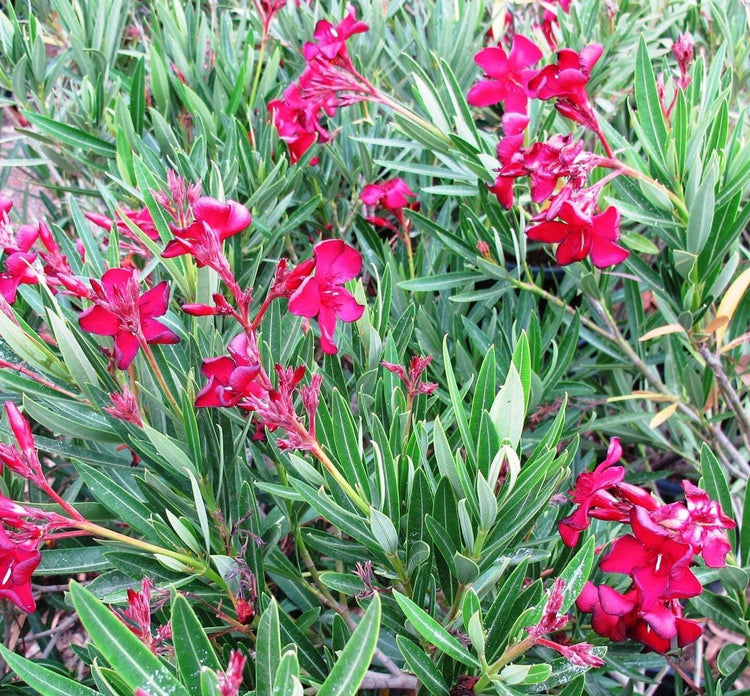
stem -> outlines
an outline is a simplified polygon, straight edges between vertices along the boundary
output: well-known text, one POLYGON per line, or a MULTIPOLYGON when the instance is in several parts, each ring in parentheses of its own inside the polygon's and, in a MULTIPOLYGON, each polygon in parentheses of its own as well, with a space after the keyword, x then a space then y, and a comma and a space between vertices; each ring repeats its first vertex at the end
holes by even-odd
POLYGON ((181 409, 171 392, 157 363, 149 344, 143 339, 139 337, 140 344, 152 369, 153 373, 169 402, 173 410, 180 419, 184 417, 181 409))
MULTIPOLYGON (((303 562, 314 582, 314 587, 308 584, 308 588, 325 604, 338 613, 344 620, 350 629, 354 630, 357 625, 347 605, 337 601, 320 579, 318 571, 302 537, 300 528, 298 525, 293 533, 303 562)), ((378 648, 375 649, 375 657, 388 669, 391 679, 396 678, 400 679, 409 676, 404 674, 387 655, 378 648)), ((378 675, 384 677, 387 675, 378 675)))
POLYGON ((603 159, 599 162, 600 166, 620 170, 622 174, 641 181, 659 190, 666 195, 667 195, 679 213, 682 221, 686 221, 690 216, 683 200, 673 191, 651 177, 639 171, 634 169, 617 159, 612 157, 610 153, 610 159, 603 159))
POLYGON ((269 30, 269 23, 266 21, 263 22, 263 30, 259 52, 257 59, 257 61, 249 103, 250 109, 254 108, 257 92, 259 85, 263 62, 268 40, 269 30))
POLYGON ((533 283, 510 278, 510 281, 513 286, 519 289, 534 293, 548 302, 564 310, 572 316, 578 315, 581 323, 589 329, 609 340, 614 340, 612 335, 593 321, 584 316, 580 315, 577 309, 567 304, 563 300, 539 287, 533 283))
POLYGON ((169 549, 157 546, 146 541, 125 535, 92 522, 75 520, 71 521, 71 525, 87 532, 94 536, 122 543, 146 552, 171 558, 181 563, 187 567, 196 570, 205 577, 213 581, 222 587, 226 587, 223 579, 205 563, 199 561, 195 558, 169 549))
POLYGON ((262 318, 276 296, 269 294, 265 299, 262 304, 257 314, 253 320, 247 328, 248 331, 255 331, 259 325, 262 318))
POLYGON ((719 358, 710 352, 706 344, 699 346, 699 352, 713 373, 716 380, 721 390, 724 394, 732 410, 736 416, 739 429, 746 447, 750 450, 750 420, 744 408, 736 391, 730 382, 728 377, 719 358))
POLYGON ((85 521, 85 517, 69 503, 60 496, 49 484, 42 476, 36 483, 44 492, 70 515, 76 520, 81 521, 85 521))
MULTIPOLYGON (((713 436, 716 443, 720 445, 719 453, 723 460, 735 475, 746 478, 750 470, 746 460, 721 430, 719 425, 711 423, 705 424, 701 414, 675 396, 661 379, 657 372, 650 368, 640 357, 621 333, 616 323, 604 306, 596 299, 588 297, 595 311, 609 327, 611 331, 610 340, 614 341, 655 390, 677 404, 678 410, 682 413, 694 424, 707 427, 713 436)), ((703 435, 699 430, 698 435, 703 435)))
POLYGON ((351 500, 365 515, 369 519, 371 514, 370 507, 351 485, 345 479, 334 463, 328 456, 317 441, 306 430, 304 431, 312 442, 312 446, 311 451, 322 464, 351 500))

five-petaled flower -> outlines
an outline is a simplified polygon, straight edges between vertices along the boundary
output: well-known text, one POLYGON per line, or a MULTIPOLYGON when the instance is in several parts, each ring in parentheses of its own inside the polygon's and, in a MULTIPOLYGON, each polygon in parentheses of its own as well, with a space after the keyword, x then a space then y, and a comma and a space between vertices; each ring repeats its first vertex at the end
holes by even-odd
POLYGON ((629 252, 616 243, 619 238, 620 214, 617 208, 610 206, 602 214, 592 215, 583 212, 569 201, 565 201, 560 207, 559 216, 560 220, 542 222, 527 229, 526 234, 530 239, 547 243, 557 243, 556 258, 562 266, 584 259, 588 255, 595 267, 604 268, 617 264, 628 258, 629 252))
POLYGON ((501 46, 485 48, 475 55, 474 61, 486 72, 487 79, 480 81, 469 90, 468 101, 471 105, 480 107, 489 106, 503 101, 506 112, 526 114, 529 94, 529 80, 535 76, 537 71, 529 69, 542 58, 542 52, 533 42, 519 34, 515 34, 509 55, 501 46))
POLYGON ((113 336, 115 364, 118 369, 125 370, 130 366, 140 348, 148 344, 174 344, 181 340, 174 332, 155 318, 166 314, 169 298, 169 284, 164 280, 141 295, 136 270, 114 268, 105 272, 100 281, 91 280, 93 305, 81 313, 79 323, 83 330, 99 335, 113 336))
POLYGON ((362 259, 360 254, 341 240, 326 240, 314 246, 315 267, 314 274, 306 277, 289 298, 289 311, 293 314, 309 318, 317 317, 321 338, 321 347, 326 354, 336 354, 337 348, 333 340, 337 318, 345 322, 352 322, 358 320, 364 311, 364 306, 359 304, 342 284, 357 275, 361 269, 362 259))

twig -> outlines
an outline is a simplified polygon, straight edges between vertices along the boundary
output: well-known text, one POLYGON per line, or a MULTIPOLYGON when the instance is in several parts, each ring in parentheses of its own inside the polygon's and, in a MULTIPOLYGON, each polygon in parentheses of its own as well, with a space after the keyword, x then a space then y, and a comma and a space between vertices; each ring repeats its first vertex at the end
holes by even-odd
MULTIPOLYGON (((25 641, 33 641, 45 637, 53 635, 74 625, 78 620, 77 614, 73 614, 68 617, 52 628, 36 633, 29 634, 25 636, 25 641)), ((67 585, 64 587, 67 589, 67 585)))
POLYGON ((360 690, 371 689, 396 689, 415 690, 419 688, 419 682, 415 676, 402 672, 398 674, 390 674, 367 671, 363 680, 360 686, 360 690))
POLYGON ((731 409, 735 413, 741 434, 746 447, 750 448, 750 420, 740 400, 739 396, 729 380, 720 359, 711 352, 705 344, 699 345, 699 352, 713 373, 717 383, 724 394, 728 402, 731 409))

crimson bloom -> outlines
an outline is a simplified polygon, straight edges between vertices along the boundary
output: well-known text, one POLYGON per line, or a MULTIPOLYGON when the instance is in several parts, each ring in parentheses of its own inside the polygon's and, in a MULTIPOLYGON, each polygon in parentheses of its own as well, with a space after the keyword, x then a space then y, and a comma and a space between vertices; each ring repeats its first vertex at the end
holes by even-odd
POLYGON ((634 533, 616 539, 610 551, 601 561, 600 568, 606 572, 623 573, 632 577, 641 598, 641 609, 650 611, 661 600, 694 597, 702 592, 701 584, 689 568, 693 555, 691 547, 678 541, 666 530, 651 520, 647 511, 636 506, 630 512, 630 522, 634 533))
POLYGON ((0 443, 0 465, 4 465, 12 471, 25 478, 43 478, 42 470, 30 425, 13 401, 5 401, 5 408, 8 421, 17 443, 17 447, 0 443))
POLYGON ((408 198, 417 196, 403 179, 397 177, 378 184, 369 184, 364 187, 360 195, 361 202, 371 206, 379 205, 392 212, 400 211, 409 204, 408 198))
POLYGON ((542 58, 542 52, 533 42, 519 34, 515 34, 509 55, 501 46, 485 48, 475 55, 474 60, 484 71, 488 79, 480 81, 470 89, 467 99, 471 105, 479 107, 489 106, 502 101, 506 111, 526 114, 529 94, 529 81, 536 73, 536 71, 528 69, 542 58))
POLYGON ((333 340, 337 318, 347 322, 357 321, 365 310, 344 287, 343 283, 355 277, 361 271, 362 259, 360 253, 340 240, 325 240, 314 247, 315 267, 314 275, 308 276, 292 294, 289 300, 289 311, 295 315, 312 318, 317 317, 321 335, 321 347, 326 354, 335 354, 337 349, 333 340))
POLYGON ((228 347, 228 356, 204 359, 201 370, 202 374, 208 378, 208 382, 198 394, 195 403, 196 407, 231 407, 236 405, 248 411, 254 408, 243 401, 250 395, 260 396, 267 390, 255 381, 261 372, 258 351, 254 341, 249 338, 244 332, 233 338, 228 347))
POLYGON ((337 59, 349 60, 346 42, 354 34, 367 32, 370 28, 366 23, 357 20, 354 8, 349 6, 346 15, 339 24, 335 26, 326 20, 318 20, 313 36, 317 43, 310 42, 305 45, 304 50, 305 59, 309 61, 318 56, 330 61, 337 59))
POLYGON ((162 253, 162 257, 171 258, 186 254, 192 255, 199 267, 206 266, 219 270, 226 262, 221 245, 225 239, 242 231, 251 224, 252 218, 248 208, 233 200, 222 202, 210 197, 200 197, 192 204, 192 210, 195 221, 186 227, 171 227, 175 238, 169 242, 162 253))
POLYGON ((106 271, 100 281, 92 280, 92 299, 95 304, 80 314, 79 324, 83 330, 99 335, 113 336, 115 363, 118 369, 125 370, 133 361, 139 348, 147 344, 174 344, 180 340, 176 334, 155 318, 166 314, 169 298, 169 285, 165 280, 141 295, 136 270, 116 268, 106 271))
POLYGON ((652 514, 652 519, 665 528, 675 531, 679 540, 690 545, 695 554, 701 554, 707 566, 719 568, 726 566, 726 557, 731 549, 726 530, 736 527, 736 523, 723 512, 718 502, 711 500, 706 492, 685 479, 682 483, 686 498, 687 505, 678 502, 663 506, 652 514))
POLYGON ((565 265, 581 260, 589 255, 595 267, 604 268, 617 264, 628 258, 629 252, 615 243, 619 240, 620 213, 613 205, 600 214, 591 216, 583 213, 570 202, 565 200, 560 207, 559 215, 560 221, 546 221, 527 229, 526 234, 532 240, 557 244, 556 257, 559 264, 565 265))
POLYGON ((31 592, 31 576, 41 560, 41 554, 38 547, 38 542, 33 540, 26 540, 18 542, 10 538, 4 528, 0 525, 0 596, 10 600, 22 610, 28 613, 35 612, 36 604, 31 592))
POLYGON ((0 294, 10 305, 15 302, 18 287, 23 284, 38 284, 38 275, 31 265, 36 259, 36 254, 29 251, 39 236, 39 228, 29 225, 21 225, 15 233, 7 215, 12 206, 12 201, 5 196, 0 203, 0 247, 6 256, 4 271, 0 275, 0 294))
POLYGON ((557 52, 557 63, 545 67, 529 80, 528 87, 532 95, 543 100, 556 99, 555 108, 564 116, 598 133, 599 129, 597 118, 590 103, 586 89, 590 78, 591 70, 602 54, 604 48, 599 44, 593 44, 583 48, 579 53, 570 49, 562 49, 557 52))

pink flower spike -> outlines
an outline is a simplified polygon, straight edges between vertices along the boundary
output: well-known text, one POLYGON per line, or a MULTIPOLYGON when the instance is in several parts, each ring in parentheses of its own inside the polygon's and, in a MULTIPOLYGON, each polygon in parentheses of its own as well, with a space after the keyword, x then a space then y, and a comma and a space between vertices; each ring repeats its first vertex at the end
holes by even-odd
POLYGON ((480 81, 470 89, 467 99, 470 105, 484 107, 503 101, 506 112, 512 112, 526 114, 529 92, 529 80, 535 75, 535 71, 528 69, 542 58, 542 52, 533 42, 519 34, 515 34, 509 56, 501 46, 486 48, 476 54, 474 60, 484 71, 488 79, 480 81))
POLYGON ((230 655, 229 663, 226 672, 219 672, 218 677, 219 688, 221 696, 238 696, 240 687, 243 680, 243 673, 247 657, 238 650, 233 650, 230 655))
POLYGON ((295 315, 312 318, 317 317, 321 335, 321 347, 326 354, 336 354, 337 348, 333 340, 337 318, 345 322, 352 322, 358 320, 365 310, 344 287, 343 283, 353 278, 360 272, 362 263, 361 254, 341 240, 328 240, 319 243, 314 247, 315 267, 315 275, 307 277, 289 298, 289 311, 295 315))

